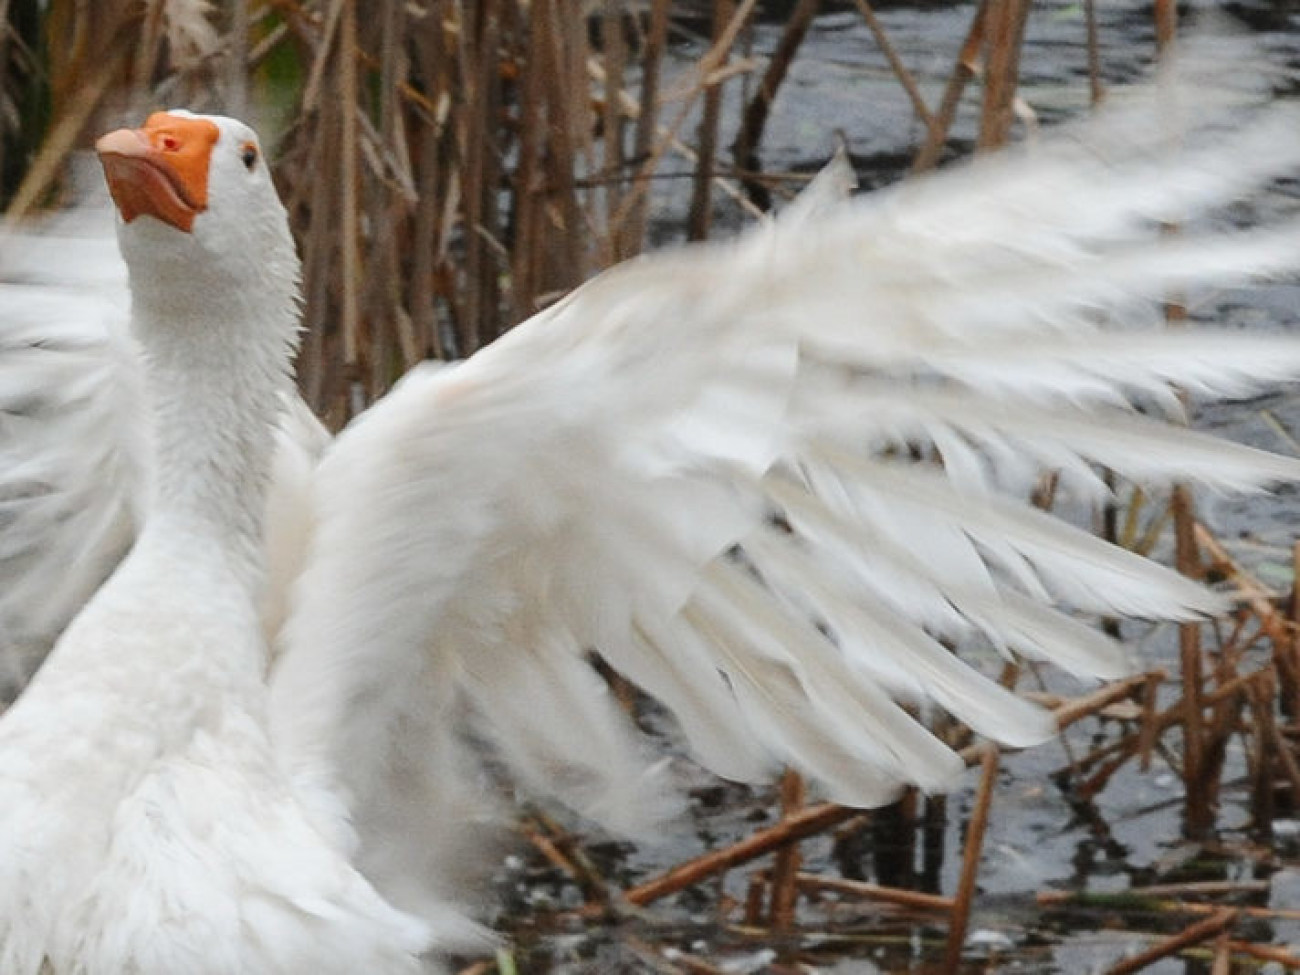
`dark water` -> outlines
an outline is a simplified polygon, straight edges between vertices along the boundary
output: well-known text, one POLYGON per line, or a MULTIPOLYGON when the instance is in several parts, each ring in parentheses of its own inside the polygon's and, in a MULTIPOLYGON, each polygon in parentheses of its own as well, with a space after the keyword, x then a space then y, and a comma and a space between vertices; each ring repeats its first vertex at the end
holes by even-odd
MULTIPOLYGON (((1215 841, 1196 845, 1180 839, 1182 787, 1178 776, 1158 759, 1147 773, 1130 762, 1092 803, 1071 803, 1052 777, 1092 746, 1093 722, 1070 731, 1064 739, 1005 759, 985 847, 965 970, 1072 974, 1101 971, 1150 942, 1103 912, 1045 912, 1034 904, 1039 890, 1064 889, 1117 893, 1135 886, 1183 880, 1267 880, 1268 888, 1253 898, 1259 906, 1300 908, 1300 821, 1278 820, 1272 845, 1261 844, 1252 828, 1240 741, 1230 746, 1215 841)), ((939 971, 945 922, 901 924, 873 903, 829 898, 800 905, 800 935, 783 944, 719 920, 720 898, 744 899, 748 868, 656 904, 644 914, 605 926, 563 917, 583 900, 576 888, 531 856, 520 856, 501 880, 508 903, 500 922, 513 930, 521 970, 575 973, 658 970, 650 945, 672 945, 734 973, 767 971, 784 949, 793 948, 819 972, 939 971)), ((865 187, 898 180, 924 135, 904 94, 858 13, 833 9, 816 21, 773 108, 761 154, 765 170, 815 172, 843 137, 865 187)), ((613 881, 627 886, 775 820, 773 795, 725 785, 681 760, 677 768, 695 800, 678 833, 657 844, 618 845, 590 836, 594 852, 613 881)), ((1053 0, 1034 4, 1022 61, 1022 98, 1042 125, 1084 111, 1089 103, 1083 5, 1053 0)), ((1201 500, 1203 513, 1234 553, 1267 584, 1284 591, 1291 584, 1291 542, 1300 532, 1300 508, 1290 487, 1274 497, 1201 500)), ((878 13, 930 105, 936 105, 972 16, 971 5, 896 7, 878 13)), ((1300 452, 1300 399, 1285 391, 1250 401, 1197 410, 1197 426, 1290 455, 1300 452)), ((1149 3, 1099 3, 1102 78, 1110 85, 1135 79, 1150 64, 1155 41, 1149 3)), ((1247 293, 1221 293, 1200 301, 1192 315, 1241 328, 1297 329, 1300 284, 1279 283, 1247 293)), ((1274 72, 1267 81, 1281 97, 1300 89, 1300 23, 1275 4, 1250 8, 1251 20, 1283 28, 1257 34, 1274 72)), ((808 869, 873 878, 883 842, 867 833, 834 846, 828 837, 804 844, 808 869)), ((966 788, 949 797, 938 855, 928 865, 941 893, 953 892, 976 778, 970 771, 966 788)), ((679 237, 687 195, 688 163, 669 160, 656 195, 659 239, 679 237)), ((1124 630, 1144 662, 1175 663, 1171 630, 1133 627, 1124 630)), ((1236 928, 1236 936, 1262 942, 1300 944, 1300 923, 1260 923, 1236 928)), ((952 133, 952 151, 971 145, 978 122, 977 86, 972 84, 952 133)), ((1300 192, 1294 184, 1278 184, 1254 204, 1266 213, 1300 212, 1300 192)), ((1168 960, 1146 969, 1154 975, 1209 973, 1209 962, 1168 960)), ((774 48, 779 28, 763 25, 748 41, 759 55, 774 48)), ((718 233, 749 220, 734 205, 721 202, 718 233)), ((677 51, 682 72, 704 48, 687 37, 677 51)), ((1071 694, 1087 689, 1056 674, 1045 674, 1052 688, 1071 694)), ((737 119, 742 84, 732 83, 724 118, 737 119)), ((1186 921, 1144 918, 1143 931, 1165 931, 1186 921)))

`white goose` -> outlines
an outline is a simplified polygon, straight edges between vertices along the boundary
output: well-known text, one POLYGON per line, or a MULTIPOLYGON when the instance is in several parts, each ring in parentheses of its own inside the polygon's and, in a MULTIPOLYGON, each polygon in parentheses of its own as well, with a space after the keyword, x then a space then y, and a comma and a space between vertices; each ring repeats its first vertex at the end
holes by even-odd
MULTIPOLYGON (((893 701, 935 701, 986 734, 1021 745, 1049 735, 1051 721, 944 650, 936 637, 970 637, 1102 676, 1124 670, 1122 651, 1069 614, 1071 609, 1182 618, 1222 609, 1219 597, 1159 566, 1104 544, 1018 500, 1040 465, 1060 470, 1063 486, 1089 499, 1104 493, 1094 462, 1146 480, 1183 476, 1233 490, 1300 475, 1300 463, 1214 440, 1130 410, 1134 397, 1171 407, 1170 382, 1203 394, 1237 394, 1300 373, 1300 344, 1288 338, 1122 329, 1115 322, 1154 324, 1142 300, 1191 284, 1233 282, 1297 264, 1295 228, 1229 236, 1161 238, 1152 222, 1182 217, 1300 163, 1295 114, 1271 112, 1168 161, 1146 105, 1116 111, 1031 155, 1009 155, 869 198, 831 206, 824 190, 739 242, 652 257, 606 273, 469 361, 418 369, 334 443, 311 473, 310 551, 268 680, 263 513, 296 332, 298 259, 254 134, 238 121, 173 112, 103 138, 98 147, 122 219, 117 232, 130 273, 132 331, 144 350, 149 475, 135 547, 69 626, 26 691, 0 721, 0 970, 7 975, 409 973, 481 932, 460 914, 453 868, 480 803, 456 724, 471 712, 522 781, 618 829, 636 829, 662 812, 662 785, 583 655, 591 647, 674 711, 698 759, 725 776, 751 781, 790 761, 845 803, 879 804, 906 781, 941 790, 961 763, 893 701), (934 444, 944 467, 910 462, 913 444, 934 444)), ((54 496, 76 463, 26 429, 39 412, 4 418, 5 450, 48 460, 43 488, 54 496)), ((0 373, 0 402, 15 402, 29 363, 0 373)), ((17 504, 11 526, 36 533, 40 516, 17 504)), ((5 291, 0 316, 32 319, 5 291)), ((82 356, 56 344, 26 352, 82 356)), ((86 407, 109 395, 97 380, 86 407)))

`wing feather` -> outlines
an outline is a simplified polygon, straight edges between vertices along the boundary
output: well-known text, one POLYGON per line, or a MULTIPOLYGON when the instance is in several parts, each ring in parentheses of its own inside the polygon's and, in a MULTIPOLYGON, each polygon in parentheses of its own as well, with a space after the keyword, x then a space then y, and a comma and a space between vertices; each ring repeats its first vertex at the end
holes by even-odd
POLYGON ((0 656, 7 695, 22 686, 59 634, 129 548, 142 512, 142 490, 150 461, 142 372, 134 344, 125 331, 129 303, 125 272, 112 237, 110 214, 100 207, 84 207, 63 214, 48 227, 0 228, 0 509, 0 656))
MULTIPOLYGON (((288 763, 309 787, 342 799, 362 849, 472 843, 469 827, 455 837, 386 831, 377 810, 405 803, 437 820, 466 784, 430 773, 414 791, 385 771, 458 711, 421 704, 427 670, 438 694, 466 700, 514 768, 542 794, 563 794, 572 773, 582 808, 626 828, 629 797, 651 809, 660 780, 585 661, 593 649, 675 713, 696 756, 720 772, 748 781, 784 761, 806 770, 832 798, 861 805, 887 801, 905 781, 944 789, 962 764, 897 701, 941 705, 995 738, 1024 745, 1050 734, 1052 721, 956 658, 941 641, 982 638, 1000 651, 1048 658, 1077 673, 1114 676, 1128 667, 1122 649, 1075 617, 1074 610, 1186 619, 1223 609, 1219 595, 1028 505, 1021 490, 1047 468, 1089 500, 1107 496, 1099 464, 1152 483, 1186 476, 1232 491, 1300 477, 1300 463, 1183 430, 1173 384, 1206 396, 1239 395, 1300 373, 1300 346, 1291 338, 1152 330, 1167 288, 1230 286, 1300 264, 1294 226, 1225 234, 1202 220, 1172 239, 1158 222, 1210 209, 1300 164, 1300 128, 1294 107, 1253 114, 1212 86, 1180 151, 1151 119, 1168 93, 1149 90, 1034 150, 1006 154, 864 199, 834 204, 835 175, 790 217, 726 244, 636 260, 602 275, 461 365, 420 371, 344 432, 317 473, 317 531, 273 686, 273 710, 288 763)), ((1189 98, 1205 83, 1197 63, 1174 98, 1189 98)), ((384 890, 410 881, 401 869, 371 878, 384 890)))

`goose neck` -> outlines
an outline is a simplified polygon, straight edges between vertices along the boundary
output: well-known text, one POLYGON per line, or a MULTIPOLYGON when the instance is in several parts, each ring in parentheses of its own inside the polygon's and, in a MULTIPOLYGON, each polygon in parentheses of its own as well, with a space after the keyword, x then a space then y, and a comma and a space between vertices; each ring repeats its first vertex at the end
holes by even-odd
POLYGON ((253 584, 262 574, 262 519, 280 403, 279 392, 289 386, 285 327, 237 301, 223 303, 221 313, 164 302, 152 302, 137 291, 133 325, 144 350, 152 413, 156 462, 153 501, 144 532, 159 531, 176 536, 201 536, 225 551, 241 575, 253 584))

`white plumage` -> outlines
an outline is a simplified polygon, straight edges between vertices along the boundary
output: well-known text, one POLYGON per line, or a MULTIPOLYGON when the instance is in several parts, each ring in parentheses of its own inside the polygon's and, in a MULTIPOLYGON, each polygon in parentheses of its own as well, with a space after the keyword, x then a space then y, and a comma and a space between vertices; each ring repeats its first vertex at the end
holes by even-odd
POLYGON ((832 172, 784 217, 734 242, 656 256, 609 271, 464 363, 420 367, 330 445, 289 385, 298 267, 282 208, 240 122, 175 113, 100 143, 123 216, 118 237, 130 272, 132 340, 102 324, 112 285, 71 289, 38 260, 0 290, 0 618, 4 640, 37 646, 60 631, 134 537, 132 551, 68 626, 36 678, 0 723, 0 971, 10 974, 419 972, 440 949, 486 937, 465 915, 458 880, 487 807, 458 727, 472 719, 521 782, 619 830, 643 830, 671 809, 660 766, 647 757, 584 656, 591 648, 672 709, 698 759, 725 776, 753 781, 788 761, 844 803, 880 804, 906 782, 945 789, 961 762, 895 701, 934 701, 991 737, 1023 746, 1052 733, 1049 718, 959 661, 939 640, 978 634, 996 647, 1105 677, 1124 672, 1124 652, 1072 616, 1072 609, 1185 619, 1224 608, 1214 593, 1028 506, 1022 490, 1045 467, 1085 499, 1104 494, 1098 463, 1144 481, 1186 477, 1234 491, 1300 475, 1300 463, 1198 435, 1157 415, 1178 411, 1171 383, 1205 396, 1236 395, 1300 374, 1300 344, 1289 338, 1157 331, 1151 305, 1171 288, 1235 283, 1300 264, 1297 229, 1162 236, 1158 222, 1189 217, 1300 163, 1300 126, 1293 111, 1210 110, 1181 153, 1168 153, 1148 93, 1050 142, 847 203, 832 172), (204 158, 173 164, 159 132, 204 158), (934 449, 943 466, 911 459, 934 449))

